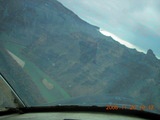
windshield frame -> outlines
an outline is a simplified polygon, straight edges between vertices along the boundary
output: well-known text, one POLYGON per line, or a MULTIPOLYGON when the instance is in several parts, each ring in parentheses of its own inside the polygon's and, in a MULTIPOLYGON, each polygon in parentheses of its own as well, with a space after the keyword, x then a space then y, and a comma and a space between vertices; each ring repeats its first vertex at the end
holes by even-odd
MULTIPOLYGON (((16 110, 17 108, 21 108, 26 107, 25 103, 23 101, 18 95, 14 89, 7 81, 4 76, 0 73, 0 81, 1 79, 3 83, 3 85, 4 83, 8 90, 9 89, 10 90, 13 96, 12 96, 14 100, 13 102, 16 106, 16 110)), ((6 107, 1 109, 5 109, 3 110, 1 111, 5 111, 11 108, 6 107)))

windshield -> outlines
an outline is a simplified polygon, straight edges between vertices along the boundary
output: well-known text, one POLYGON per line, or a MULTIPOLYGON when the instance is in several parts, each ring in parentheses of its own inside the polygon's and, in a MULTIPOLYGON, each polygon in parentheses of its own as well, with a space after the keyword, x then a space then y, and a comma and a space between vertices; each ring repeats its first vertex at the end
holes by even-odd
MULTIPOLYGON (((124 108, 154 112, 160 113, 160 40, 159 30, 160 26, 159 8, 160 0, 140 0, 142 1, 128 0, 62 0, 0 0, 0 73, 4 76, 6 81, 14 90, 26 107, 39 106, 73 105, 86 106, 106 106, 106 110, 118 105, 124 108)), ((0 81, 1 89, 3 87, 0 81)), ((5 93, 6 89, 2 89, 5 93)))

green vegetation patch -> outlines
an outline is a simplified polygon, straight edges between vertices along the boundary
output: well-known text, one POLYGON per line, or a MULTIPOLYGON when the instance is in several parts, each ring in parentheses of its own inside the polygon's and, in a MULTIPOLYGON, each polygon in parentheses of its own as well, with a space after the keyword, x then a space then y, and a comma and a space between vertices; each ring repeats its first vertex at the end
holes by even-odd
POLYGON ((67 94, 64 89, 60 87, 57 83, 42 71, 33 63, 26 58, 26 57, 21 54, 21 50, 26 47, 19 45, 15 43, 9 42, 6 41, 5 44, 6 49, 8 49, 10 51, 25 62, 24 70, 26 71, 26 72, 32 79, 39 89, 39 90, 43 96, 49 103, 52 102, 62 99, 66 99, 69 98, 68 92, 67 94))

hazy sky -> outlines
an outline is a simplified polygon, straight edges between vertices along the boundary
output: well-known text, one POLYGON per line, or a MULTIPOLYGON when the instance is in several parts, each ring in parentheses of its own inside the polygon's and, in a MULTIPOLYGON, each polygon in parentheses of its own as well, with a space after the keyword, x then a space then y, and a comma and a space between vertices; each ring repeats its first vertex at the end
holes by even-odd
POLYGON ((149 49, 152 49, 157 56, 160 56, 160 0, 58 0, 84 20, 101 28, 112 33, 122 39, 144 50, 145 51, 149 49))

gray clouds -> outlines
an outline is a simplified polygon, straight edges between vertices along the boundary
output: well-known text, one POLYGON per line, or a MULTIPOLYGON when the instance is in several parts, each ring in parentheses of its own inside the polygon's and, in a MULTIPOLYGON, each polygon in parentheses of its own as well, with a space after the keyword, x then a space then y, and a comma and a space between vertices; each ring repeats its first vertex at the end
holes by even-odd
POLYGON ((151 48, 159 57, 160 55, 160 47, 158 47, 158 45, 160 46, 160 22, 159 24, 160 18, 160 0, 58 0, 86 21, 90 23, 98 26, 110 32, 111 32, 117 36, 145 50, 146 52, 146 50, 151 48))

